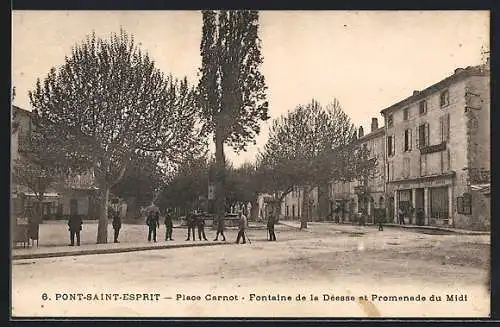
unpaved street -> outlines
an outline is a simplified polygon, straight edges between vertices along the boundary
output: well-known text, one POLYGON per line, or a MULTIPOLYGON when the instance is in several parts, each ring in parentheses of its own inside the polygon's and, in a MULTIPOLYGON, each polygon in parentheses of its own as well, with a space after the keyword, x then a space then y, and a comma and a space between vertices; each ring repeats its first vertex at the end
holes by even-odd
POLYGON ((139 252, 30 260, 17 260, 13 262, 13 315, 65 315, 102 316, 113 315, 140 316, 375 316, 486 316, 489 312, 489 297, 487 286, 489 263, 489 236, 431 235, 388 228, 382 233, 371 227, 335 226, 313 225, 306 231, 281 230, 278 234, 278 242, 265 242, 265 231, 251 231, 252 244, 240 245, 233 244, 209 247, 156 250, 139 252), (55 301, 56 293, 106 293, 112 292, 159 293, 161 301, 55 301), (459 302, 410 302, 372 301, 372 296, 377 294, 402 296, 419 295, 425 296, 438 295, 446 298, 445 294, 468 295, 467 301, 459 302), (317 294, 319 301, 284 303, 250 301, 250 294, 265 295, 289 295, 295 298, 299 293, 308 296, 317 294), (352 296, 368 295, 368 303, 324 300, 324 294, 352 296), (205 299, 206 294, 238 295, 239 301, 212 302, 205 299), (177 301, 177 294, 202 297, 200 301, 177 301), (50 300, 42 301, 42 293, 47 293, 50 300))

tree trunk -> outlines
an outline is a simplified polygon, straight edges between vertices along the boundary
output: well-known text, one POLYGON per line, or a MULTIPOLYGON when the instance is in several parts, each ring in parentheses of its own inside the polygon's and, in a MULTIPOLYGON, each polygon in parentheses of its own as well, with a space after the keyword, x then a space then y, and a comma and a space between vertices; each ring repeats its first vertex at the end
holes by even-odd
POLYGON ((43 203, 43 192, 41 197, 37 197, 37 201, 35 211, 34 223, 39 224, 43 221, 43 211, 42 207, 43 203))
POLYGON ((98 224, 97 240, 97 244, 103 244, 107 243, 108 216, 108 202, 110 189, 109 185, 106 185, 100 189, 102 190, 101 199, 100 212, 98 224))
POLYGON ((215 157, 216 161, 216 167, 215 190, 215 210, 216 214, 220 216, 224 216, 225 214, 225 167, 224 142, 221 128, 218 128, 215 133, 215 137, 216 153, 215 157))
POLYGON ((302 213, 300 223, 301 221, 300 229, 306 229, 308 228, 307 224, 308 218, 309 220, 310 209, 309 196, 310 190, 307 188, 306 188, 303 193, 303 211, 305 208, 305 214, 303 214, 302 213))

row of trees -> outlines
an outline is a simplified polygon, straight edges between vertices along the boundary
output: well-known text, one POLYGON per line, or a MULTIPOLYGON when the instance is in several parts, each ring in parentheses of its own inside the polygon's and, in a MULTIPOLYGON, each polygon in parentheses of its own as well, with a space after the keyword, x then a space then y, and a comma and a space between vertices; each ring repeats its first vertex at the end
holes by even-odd
POLYGON ((336 100, 324 109, 316 100, 305 106, 300 106, 273 122, 269 140, 256 162, 237 169, 228 169, 223 146, 230 146, 237 152, 244 151, 249 143, 255 143, 255 136, 260 133, 260 123, 269 119, 265 80, 259 69, 262 63, 261 44, 258 34, 258 11, 202 11, 203 24, 200 49, 201 60, 199 85, 191 86, 185 78, 177 79, 158 70, 153 60, 136 45, 134 38, 123 30, 107 39, 98 38, 94 33, 80 44, 75 45, 60 67, 51 69, 42 82, 39 78, 29 96, 33 111, 34 131, 31 135, 31 147, 22 158, 15 173, 20 183, 26 183, 25 175, 45 178, 45 182, 32 183, 42 199, 45 190, 51 183, 71 173, 92 171, 101 197, 97 243, 107 243, 107 208, 110 192, 120 195, 150 196, 154 200, 162 188, 162 199, 169 201, 188 201, 208 185, 206 151, 208 139, 213 138, 215 145, 214 179, 216 214, 223 214, 227 200, 244 199, 254 203, 258 192, 279 192, 282 198, 296 185, 311 187, 327 181, 353 178, 359 164, 352 146, 354 128, 336 100), (226 191, 229 171, 233 185, 226 191))
MULTIPOLYGON (((273 121, 271 126, 268 140, 255 163, 247 163, 236 169, 226 165, 226 203, 241 202, 252 202, 252 208, 257 208, 257 198, 260 193, 271 193, 280 203, 295 187, 302 187, 304 200, 302 227, 307 228, 308 213, 311 202, 309 195, 314 188, 322 190, 331 182, 348 182, 356 179, 366 184, 370 177, 374 177, 377 160, 371 156, 367 149, 359 146, 356 142, 357 136, 356 129, 342 108, 338 100, 334 99, 332 103, 325 106, 314 100, 305 105, 300 105, 273 121)), ((180 206, 194 202, 199 195, 206 195, 211 163, 204 159, 185 166, 172 181, 166 184, 163 195, 163 199, 169 199, 169 206, 180 206)))
POLYGON ((258 69, 262 61, 258 31, 258 11, 202 11, 203 27, 200 50, 202 59, 200 84, 193 88, 185 78, 179 79, 165 75, 156 68, 153 60, 137 46, 133 38, 123 30, 107 39, 98 38, 93 33, 83 42, 74 46, 71 53, 60 67, 51 69, 42 82, 38 79, 34 90, 28 93, 34 111, 32 116, 35 132, 30 135, 31 143, 36 151, 26 152, 16 165, 15 178, 21 183, 26 183, 25 175, 38 177, 51 176, 43 186, 31 185, 42 195, 51 183, 70 173, 93 171, 101 200, 97 243, 107 243, 107 204, 111 190, 131 189, 123 184, 134 183, 134 174, 138 176, 137 166, 142 170, 146 162, 154 176, 158 169, 164 174, 151 180, 161 182, 170 170, 182 171, 183 164, 204 156, 207 136, 212 135, 216 144, 217 187, 218 211, 223 211, 225 170, 224 144, 228 144, 238 150, 244 150, 247 143, 252 141, 259 132, 259 121, 268 119, 264 78, 258 69), (38 168, 28 175, 28 166, 38 168), (41 158, 50 156, 50 160, 39 163, 41 158))
MULTIPOLYGON (((161 208, 177 208, 182 212, 188 211, 200 205, 199 200, 201 197, 208 201, 208 184, 214 182, 216 167, 215 160, 207 157, 200 157, 186 163, 166 182, 159 195, 158 204, 161 208)), ((238 203, 245 203, 252 202, 253 207, 257 207, 257 198, 259 190, 257 187, 256 180, 252 178, 256 175, 255 166, 250 163, 246 163, 237 168, 233 167, 230 163, 226 163, 225 172, 225 191, 224 208, 226 212, 233 206, 238 203)))

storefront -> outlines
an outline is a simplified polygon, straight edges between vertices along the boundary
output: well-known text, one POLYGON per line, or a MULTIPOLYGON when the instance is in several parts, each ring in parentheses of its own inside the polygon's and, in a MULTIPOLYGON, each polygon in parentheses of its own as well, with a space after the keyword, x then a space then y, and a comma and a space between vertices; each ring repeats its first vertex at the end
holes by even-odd
POLYGON ((445 175, 439 175, 416 179, 395 181, 388 184, 388 189, 389 199, 393 201, 393 205, 388 205, 393 214, 392 222, 397 223, 398 211, 402 209, 406 218, 406 223, 417 224, 417 217, 420 212, 424 217, 423 225, 453 225, 453 214, 454 174, 447 174, 445 175))

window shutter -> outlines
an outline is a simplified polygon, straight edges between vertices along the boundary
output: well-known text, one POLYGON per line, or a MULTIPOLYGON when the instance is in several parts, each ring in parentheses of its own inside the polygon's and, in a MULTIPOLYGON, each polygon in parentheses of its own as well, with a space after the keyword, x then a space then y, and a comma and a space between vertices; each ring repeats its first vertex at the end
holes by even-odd
POLYGON ((440 118, 440 122, 441 138, 441 142, 444 142, 445 138, 445 131, 444 127, 445 129, 444 122, 444 116, 441 116, 440 118))
POLYGON ((447 113, 445 117, 445 140, 448 141, 449 141, 450 131, 450 113, 447 113))
POLYGON ((451 163, 450 150, 448 149, 444 152, 446 152, 446 169, 448 172, 451 168, 451 163))
POLYGON ((430 144, 429 126, 429 123, 426 123, 425 126, 425 138, 426 136, 425 143, 426 143, 425 146, 429 146, 430 144))
POLYGON ((427 156, 425 153, 422 157, 422 174, 424 177, 427 173, 427 156))
POLYGON ((422 161, 422 157, 424 156, 419 156, 419 176, 423 176, 422 161))
POLYGON ((411 152, 412 148, 412 130, 410 129, 408 130, 409 138, 409 149, 411 152))
POLYGON ((405 150, 405 143, 406 139, 405 135, 405 131, 403 131, 402 138, 401 146, 401 150, 404 154, 405 150))
POLYGON ((420 147, 420 143, 419 145, 420 139, 419 131, 419 127, 418 125, 415 129, 416 133, 415 132, 416 136, 416 140, 415 144, 417 149, 420 147))

